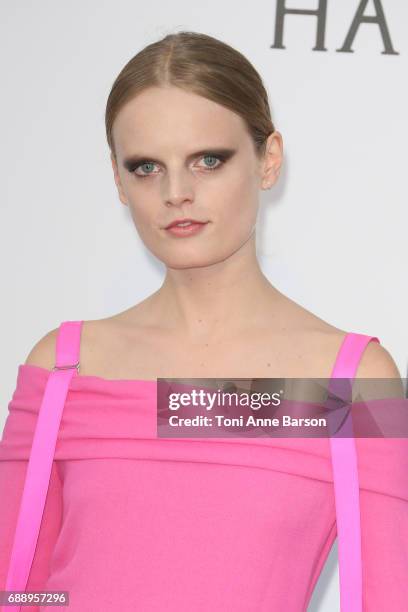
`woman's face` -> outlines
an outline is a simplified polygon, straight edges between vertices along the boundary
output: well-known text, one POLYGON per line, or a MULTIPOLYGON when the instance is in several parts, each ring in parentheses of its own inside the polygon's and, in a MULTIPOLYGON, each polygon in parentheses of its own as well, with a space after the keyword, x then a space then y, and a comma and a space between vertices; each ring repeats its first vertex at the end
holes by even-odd
POLYGON ((117 159, 111 158, 120 199, 123 204, 128 205, 138 233, 148 249, 167 266, 173 268, 189 268, 207 266, 226 259, 242 247, 254 232, 259 203, 259 188, 267 183, 272 184, 274 176, 266 176, 267 168, 256 155, 253 143, 240 116, 222 106, 195 94, 171 86, 149 88, 131 100, 122 108, 113 125, 113 136, 117 159), (197 234, 180 237, 174 235, 164 228, 175 219, 190 218, 200 221, 208 221, 197 234))

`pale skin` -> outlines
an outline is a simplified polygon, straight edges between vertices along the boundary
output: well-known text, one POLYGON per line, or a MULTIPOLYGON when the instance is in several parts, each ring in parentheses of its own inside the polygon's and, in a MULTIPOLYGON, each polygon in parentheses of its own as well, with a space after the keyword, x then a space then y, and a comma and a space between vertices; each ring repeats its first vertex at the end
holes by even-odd
MULTIPOLYGON (((216 378, 329 377, 339 348, 346 332, 329 324, 280 292, 262 272, 256 254, 256 226, 260 190, 272 187, 278 180, 283 160, 283 139, 277 130, 268 137, 266 152, 262 158, 257 158, 252 140, 241 117, 222 106, 195 94, 173 87, 148 88, 122 108, 113 125, 116 158, 110 156, 120 203, 128 207, 139 236, 146 246, 166 267, 165 279, 159 289, 140 303, 105 319, 84 321, 81 339, 80 376, 92 375, 110 379, 155 379, 159 377, 216 378), (176 238, 163 229, 172 220, 185 217, 210 221, 201 233, 187 238, 176 238), (223 165, 215 157, 203 156, 190 157, 194 152, 226 148, 236 151, 223 165), (136 154, 152 161, 130 172, 124 165, 124 160, 136 154), (216 171, 207 169, 218 164, 216 171)), ((366 348, 358 368, 357 377, 400 378, 400 373, 389 352, 377 342, 371 342, 366 348)), ((55 363, 56 328, 40 339, 30 352, 25 363, 51 369, 55 363)))

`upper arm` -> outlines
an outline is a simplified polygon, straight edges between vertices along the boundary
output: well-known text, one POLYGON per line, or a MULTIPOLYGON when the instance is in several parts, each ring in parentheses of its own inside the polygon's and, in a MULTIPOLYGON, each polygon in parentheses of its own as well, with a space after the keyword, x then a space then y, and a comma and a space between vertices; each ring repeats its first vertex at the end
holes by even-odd
MULTIPOLYGON (((18 460, 2 460, 0 464, 0 497, 2 501, 0 515, 0 589, 5 589, 7 575, 21 501, 24 488, 28 461, 18 460)), ((41 590, 50 572, 52 556, 61 526, 62 514, 62 487, 57 465, 55 460, 52 464, 49 484, 35 552, 27 583, 27 590, 41 590)))
MULTIPOLYGON (((9 406, 17 408, 9 412, 0 445, 3 451, 0 456, 0 589, 4 589, 6 581, 15 532, 26 479, 31 442, 35 430, 29 429, 36 424, 26 419, 37 410, 42 398, 41 388, 32 389, 22 375, 19 384, 9 406), (21 459, 15 457, 15 449, 19 450, 28 445, 27 458, 21 459)), ((53 460, 48 489, 34 556, 27 584, 27 590, 41 590, 49 574, 53 550, 59 534, 62 517, 62 486, 57 463, 53 460)), ((38 341, 29 354, 25 363, 51 369, 55 364, 55 348, 57 329, 51 331, 38 341)))
POLYGON ((376 341, 370 341, 364 350, 357 368, 353 385, 353 399, 359 398, 364 400, 377 399, 382 399, 392 397, 405 397, 403 383, 397 366, 391 355, 386 348, 376 341), (383 379, 376 382, 368 381, 365 379, 383 379))
MULTIPOLYGON (((408 468, 408 439, 399 437, 356 438, 357 457, 360 475, 360 505, 363 584, 363 609, 374 612, 386 610, 402 611, 407 609, 408 595, 408 583, 406 579, 408 564, 408 486, 406 476, 408 468)), ((404 398, 404 390, 399 371, 390 353, 378 343, 372 341, 367 346, 361 358, 354 383, 358 390, 363 378, 388 379, 376 387, 374 382, 366 384, 364 388, 367 399, 370 394, 375 399, 380 391, 385 399, 392 396, 404 398)))
POLYGON ((55 366, 56 348, 56 341, 59 328, 55 328, 42 337, 33 347, 26 358, 25 364, 30 365, 36 365, 50 370, 55 366))
POLYGON ((356 378, 360 377, 375 378, 400 378, 400 373, 394 360, 386 348, 376 341, 370 341, 367 345, 361 357, 356 373, 356 378))

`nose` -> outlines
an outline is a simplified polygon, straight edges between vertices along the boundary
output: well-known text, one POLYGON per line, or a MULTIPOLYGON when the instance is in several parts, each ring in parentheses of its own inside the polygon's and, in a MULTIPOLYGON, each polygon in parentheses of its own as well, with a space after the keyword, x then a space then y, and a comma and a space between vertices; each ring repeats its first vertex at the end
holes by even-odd
POLYGON ((194 198, 194 193, 192 185, 192 177, 182 176, 179 174, 168 175, 163 182, 163 199, 164 203, 167 207, 172 206, 178 207, 184 204, 189 204, 193 202, 194 198))

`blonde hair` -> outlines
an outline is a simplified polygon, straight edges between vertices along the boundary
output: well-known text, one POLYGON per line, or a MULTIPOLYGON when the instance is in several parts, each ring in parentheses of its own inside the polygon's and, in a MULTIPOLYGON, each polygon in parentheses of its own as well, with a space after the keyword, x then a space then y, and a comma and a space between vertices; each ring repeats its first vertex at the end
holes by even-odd
POLYGON ((206 34, 189 31, 183 31, 170 34, 159 40, 146 46, 126 63, 113 84, 107 100, 105 115, 105 126, 108 145, 116 160, 116 153, 112 133, 112 126, 122 107, 139 93, 152 86, 175 86, 213 101, 231 110, 241 116, 253 141, 256 153, 261 156, 265 151, 267 137, 275 130, 271 117, 267 93, 259 74, 246 57, 228 44, 206 34))

